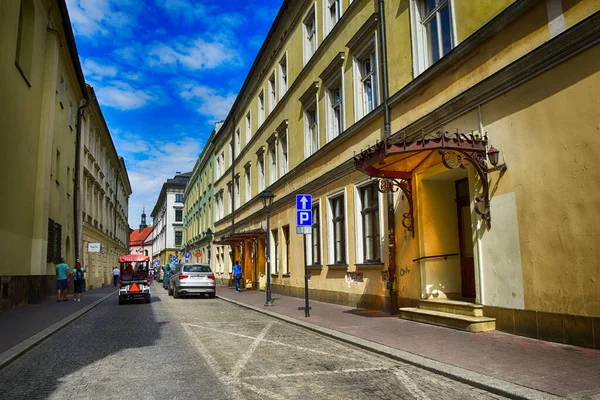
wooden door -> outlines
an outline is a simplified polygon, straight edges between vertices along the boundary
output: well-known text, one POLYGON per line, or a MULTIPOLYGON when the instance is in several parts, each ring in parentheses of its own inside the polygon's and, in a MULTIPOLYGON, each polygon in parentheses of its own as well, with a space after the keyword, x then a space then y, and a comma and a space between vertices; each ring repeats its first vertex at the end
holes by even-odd
POLYGON ((476 295, 475 281, 472 230, 470 204, 469 186, 468 179, 466 178, 461 180, 456 181, 456 196, 458 223, 459 245, 461 272, 462 297, 466 299, 475 299, 476 295))

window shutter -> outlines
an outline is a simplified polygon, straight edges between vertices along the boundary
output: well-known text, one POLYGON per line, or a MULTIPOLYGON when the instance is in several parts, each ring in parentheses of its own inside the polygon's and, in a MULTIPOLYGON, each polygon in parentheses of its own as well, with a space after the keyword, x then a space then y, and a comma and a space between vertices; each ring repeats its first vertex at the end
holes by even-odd
POLYGON ((48 229, 47 250, 47 262, 53 262, 54 260, 54 231, 55 223, 52 219, 48 219, 48 229))

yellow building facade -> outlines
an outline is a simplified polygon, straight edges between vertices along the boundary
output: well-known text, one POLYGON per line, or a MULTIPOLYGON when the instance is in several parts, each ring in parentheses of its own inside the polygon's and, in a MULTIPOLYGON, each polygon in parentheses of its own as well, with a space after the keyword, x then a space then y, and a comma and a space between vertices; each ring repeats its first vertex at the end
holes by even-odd
POLYGON ((215 269, 227 277, 233 260, 241 259, 247 287, 264 288, 266 254, 271 254, 272 291, 302 297, 304 293, 304 265, 308 265, 310 298, 357 307, 383 309, 406 318, 456 327, 453 323, 428 317, 426 308, 439 303, 470 307, 476 315, 485 317, 489 327, 524 336, 597 348, 600 305, 596 295, 600 276, 594 239, 599 234, 595 216, 600 200, 598 193, 597 143, 598 34, 600 2, 594 0, 500 1, 315 1, 284 3, 214 144, 215 269), (313 227, 306 238, 296 233, 296 193, 312 194, 313 227), (270 232, 266 232, 266 213, 259 195, 267 187, 275 196, 270 212, 270 232), (269 235, 270 249, 267 253, 265 235, 269 235))
POLYGON ((4 150, 0 170, 0 178, 6 194, 0 201, 0 247, 3 257, 0 267, 2 294, 0 305, 3 310, 29 303, 38 303, 56 294, 56 265, 62 257, 73 268, 77 257, 83 257, 81 209, 81 178, 83 171, 78 161, 78 142, 81 146, 83 110, 91 103, 81 68, 66 5, 64 0, 23 0, 0 2, 0 101, 3 105, 0 111, 0 145, 4 150))

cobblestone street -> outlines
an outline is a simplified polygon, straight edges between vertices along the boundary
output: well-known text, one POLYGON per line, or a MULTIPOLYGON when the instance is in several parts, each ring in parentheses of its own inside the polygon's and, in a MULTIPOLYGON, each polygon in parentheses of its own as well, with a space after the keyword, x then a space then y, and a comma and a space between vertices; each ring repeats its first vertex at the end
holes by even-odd
POLYGON ((500 397, 408 365, 383 357, 217 299, 173 299, 161 288, 154 284, 152 304, 130 304, 118 306, 115 297, 111 298, 2 370, 0 374, 1 399, 68 398, 87 399, 114 398, 245 399, 484 399, 500 397))

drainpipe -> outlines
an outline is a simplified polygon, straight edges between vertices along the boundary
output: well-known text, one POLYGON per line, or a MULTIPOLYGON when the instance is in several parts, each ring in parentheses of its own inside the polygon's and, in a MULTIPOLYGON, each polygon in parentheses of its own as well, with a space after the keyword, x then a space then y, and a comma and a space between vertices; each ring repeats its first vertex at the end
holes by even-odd
POLYGON ((232 142, 231 151, 232 151, 231 158, 231 175, 232 179, 231 194, 231 216, 232 234, 235 230, 235 219, 234 215, 235 205, 235 171, 234 167, 235 161, 235 129, 236 125, 235 121, 235 117, 232 117, 232 121, 231 144, 232 142))
POLYGON ((91 102, 95 100, 95 94, 92 98, 88 98, 87 92, 85 95, 86 98, 83 104, 78 107, 77 112, 76 150, 75 159, 75 177, 73 198, 74 212, 74 223, 75 251, 75 260, 79 259, 83 269, 84 267, 85 269, 84 260, 80 258, 79 223, 80 213, 81 215, 79 204, 80 176, 81 166, 81 146, 82 126, 82 122, 84 110, 88 107, 91 102))
MULTIPOLYGON (((387 58, 386 26, 385 21, 385 0, 378 0, 379 24, 379 37, 381 60, 382 91, 384 111, 384 133, 386 139, 391 135, 390 111, 389 106, 389 88, 387 58)), ((390 304, 390 314, 394 315, 398 313, 397 293, 394 287, 396 279, 396 257, 395 234, 395 229, 394 196, 390 191, 387 195, 387 204, 388 240, 389 244, 388 249, 388 265, 390 304)))

